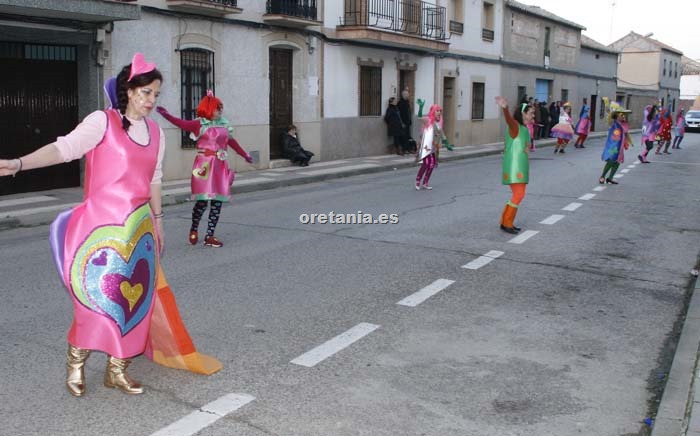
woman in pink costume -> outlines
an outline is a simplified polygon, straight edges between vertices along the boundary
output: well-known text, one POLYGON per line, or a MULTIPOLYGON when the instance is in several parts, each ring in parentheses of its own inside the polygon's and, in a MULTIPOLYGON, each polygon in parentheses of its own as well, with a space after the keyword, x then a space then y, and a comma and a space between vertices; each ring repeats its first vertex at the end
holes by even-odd
POLYGON ((567 102, 564 103, 562 111, 560 112, 559 121, 551 130, 551 136, 557 138, 557 143, 554 148, 554 153, 563 153, 566 146, 570 141, 575 133, 572 125, 571 110, 571 104, 567 102))
POLYGON ((161 166, 164 149, 163 133, 156 123, 148 118, 160 91, 162 76, 153 63, 147 63, 139 52, 130 64, 124 67, 116 78, 116 90, 109 94, 117 99, 117 109, 93 112, 71 133, 19 159, 0 160, 0 176, 13 175, 22 170, 29 170, 70 161, 85 156, 85 199, 80 205, 60 215, 51 227, 51 243, 57 267, 73 301, 74 319, 68 334, 67 371, 67 388, 72 395, 81 396, 85 393, 84 363, 93 349, 109 354, 103 385, 130 394, 141 394, 144 388, 125 373, 131 357, 144 353, 151 345, 151 319, 156 301, 156 279, 163 280, 159 273, 159 254, 163 248, 163 235, 160 182, 162 175, 161 166))
POLYGON ((183 120, 170 115, 165 108, 158 106, 156 110, 166 119, 178 127, 190 133, 197 141, 198 152, 194 162, 191 180, 192 199, 196 201, 193 207, 191 228, 189 235, 189 242, 194 246, 198 241, 198 229, 201 218, 209 201, 210 207, 207 232, 204 241, 204 246, 217 247, 222 247, 223 243, 213 236, 221 211, 222 203, 230 201, 231 197, 231 186, 236 174, 229 168, 227 146, 232 148, 249 163, 254 162, 249 154, 245 152, 232 135, 233 129, 228 121, 222 117, 223 103, 209 91, 207 95, 202 99, 197 109, 197 120, 183 120))

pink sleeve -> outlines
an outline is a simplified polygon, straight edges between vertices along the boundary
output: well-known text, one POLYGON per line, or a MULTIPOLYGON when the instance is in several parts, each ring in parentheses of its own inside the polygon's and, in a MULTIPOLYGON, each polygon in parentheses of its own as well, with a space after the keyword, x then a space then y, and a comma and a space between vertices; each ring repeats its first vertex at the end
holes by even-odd
POLYGON ((242 157, 247 159, 249 156, 247 152, 245 152, 238 142, 233 138, 228 139, 228 145, 235 150, 237 154, 238 154, 242 157))
POLYGON ((87 116, 75 129, 66 135, 58 137, 55 143, 64 161, 67 162, 78 159, 97 146, 102 140, 106 131, 107 123, 107 117, 105 112, 101 111, 95 111, 87 116))
POLYGON ((160 136, 159 149, 157 157, 157 162, 155 171, 152 179, 151 184, 161 184, 163 175, 162 167, 162 163, 164 158, 165 148, 165 136, 162 128, 159 128, 160 132, 160 136))
POLYGON ((167 120, 179 128, 186 131, 194 134, 199 135, 200 130, 201 126, 201 122, 197 119, 193 120, 184 120, 173 116, 167 112, 164 112, 160 114, 167 120))

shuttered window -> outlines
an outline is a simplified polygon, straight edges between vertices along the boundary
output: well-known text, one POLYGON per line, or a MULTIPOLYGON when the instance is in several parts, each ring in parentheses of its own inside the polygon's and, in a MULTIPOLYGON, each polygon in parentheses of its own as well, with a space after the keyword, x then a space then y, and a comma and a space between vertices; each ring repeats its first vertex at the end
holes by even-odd
POLYGON ((360 66, 360 116, 381 116, 381 73, 382 71, 380 67, 364 66, 360 66))
MULTIPOLYGON (((214 90, 214 53, 210 51, 201 49, 185 49, 180 51, 181 61, 181 108, 182 118, 189 120, 196 118, 196 109, 202 97, 206 95, 207 90, 214 90)), ((189 136, 189 134, 183 131, 182 138, 182 148, 195 148, 195 143, 189 136)))
POLYGON ((472 87, 472 120, 482 120, 484 117, 484 109, 485 87, 484 83, 477 82, 473 82, 472 87))

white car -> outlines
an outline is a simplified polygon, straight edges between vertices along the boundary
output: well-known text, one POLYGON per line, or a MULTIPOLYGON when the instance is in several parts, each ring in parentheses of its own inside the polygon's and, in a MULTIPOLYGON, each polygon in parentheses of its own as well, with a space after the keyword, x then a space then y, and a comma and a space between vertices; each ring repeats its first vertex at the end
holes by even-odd
POLYGON ((691 110, 687 112, 685 119, 686 119, 686 131, 700 131, 700 110, 691 110))

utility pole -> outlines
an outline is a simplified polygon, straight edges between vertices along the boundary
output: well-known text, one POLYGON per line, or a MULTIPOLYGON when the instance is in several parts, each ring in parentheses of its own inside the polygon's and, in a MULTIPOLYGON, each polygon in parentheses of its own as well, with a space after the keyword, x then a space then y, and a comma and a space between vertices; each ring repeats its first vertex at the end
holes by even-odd
POLYGON ((616 0, 611 0, 610 22, 609 37, 609 41, 613 41, 613 34, 614 14, 616 4, 616 0))

